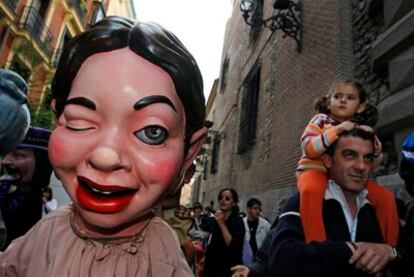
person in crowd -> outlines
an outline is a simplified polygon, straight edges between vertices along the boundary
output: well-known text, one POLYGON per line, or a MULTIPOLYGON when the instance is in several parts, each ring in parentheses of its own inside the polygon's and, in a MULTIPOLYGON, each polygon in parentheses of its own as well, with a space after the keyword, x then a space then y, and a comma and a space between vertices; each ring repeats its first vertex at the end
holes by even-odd
POLYGON ((42 193, 43 211, 43 216, 57 209, 57 203, 56 199, 53 198, 53 193, 52 188, 48 186, 48 187, 45 188, 42 193))
POLYGON ((243 250, 243 264, 247 266, 252 265, 255 260, 256 255, 264 240, 266 235, 270 228, 270 223, 266 220, 260 216, 262 209, 261 210, 262 205, 261 201, 256 198, 252 198, 247 201, 246 209, 247 211, 247 216, 243 220, 244 225, 245 229, 245 234, 243 250))
MULTIPOLYGON (((401 156, 401 161, 400 165, 399 174, 404 181, 407 192, 414 198, 414 132, 411 132, 406 138, 402 145, 401 156)), ((409 237, 414 239, 414 200, 408 203, 407 211, 406 222, 405 228, 409 237)))
MULTIPOLYGON (((4 69, 0 69, 0 151, 0 161, 3 156, 15 149, 25 136, 30 125, 30 114, 27 105, 27 85, 24 79, 16 73, 10 70, 4 69)), ((4 221, 0 211, 0 250, 5 243, 7 234, 4 221)), ((0 182, 4 181, 0 175, 0 182)), ((0 163, 0 172, 1 170, 1 161, 0 163)))
POLYGON ((192 240, 192 243, 194 247, 194 270, 195 276, 203 276, 205 247, 207 243, 210 233, 206 231, 201 228, 203 205, 199 202, 194 202, 192 209, 193 215, 192 213, 193 224, 188 233, 188 234, 192 240))
POLYGON ((0 183, 0 207, 7 232, 6 241, 2 249, 6 249, 10 242, 23 235, 42 218, 42 189, 49 185, 52 168, 47 153, 50 131, 39 127, 30 127, 23 141, 19 144, 17 148, 6 155, 2 160, 2 168, 3 172, 0 183))
POLYGON ((195 202, 193 205, 192 210, 193 214, 192 215, 193 223, 188 233, 190 237, 194 240, 199 240, 204 242, 208 238, 210 234, 206 231, 201 228, 201 224, 203 207, 200 202, 195 202))
POLYGON ((30 114, 27 105, 27 92, 28 88, 24 79, 16 73, 10 70, 4 69, 0 69, 0 146, 0 158, 16 148, 24 138, 30 125, 30 114))
POLYGON ((211 233, 213 227, 216 221, 215 219, 215 215, 216 211, 210 206, 205 206, 204 208, 200 219, 201 219, 200 227, 205 231, 211 233))
POLYGON ((231 268, 233 272, 232 277, 270 277, 268 270, 268 260, 272 235, 271 231, 276 225, 272 224, 271 228, 266 235, 261 246, 258 250, 256 254, 254 262, 248 265, 237 265, 231 268))
MULTIPOLYGON (((302 157, 298 163, 297 174, 298 180, 297 184, 301 197, 300 210, 306 241, 324 241, 326 237, 326 231, 323 224, 322 203, 327 184, 326 168, 323 164, 321 157, 329 146, 334 143, 342 132, 352 130, 356 125, 371 132, 378 118, 378 113, 375 107, 367 102, 366 90, 356 81, 342 79, 335 81, 328 93, 316 102, 316 108, 319 113, 313 117, 305 129, 301 137, 302 157)), ((382 232, 386 242, 392 245, 397 244, 398 234, 398 218, 396 204, 392 193, 373 181, 367 182, 368 198, 377 213, 382 232)), ((381 158, 381 142, 376 138, 375 149, 375 164, 379 165, 381 158)))
MULTIPOLYGON (((289 197, 281 197, 277 202, 276 207, 277 215, 265 237, 255 256, 254 262, 248 265, 238 265, 232 268, 233 273, 232 277, 265 277, 270 276, 268 270, 268 259, 272 234, 271 230, 276 226, 283 208, 288 198, 289 197)), ((246 239, 245 242, 246 245, 246 239)))
POLYGON ((288 199, 288 197, 283 197, 278 201, 276 207, 277 205, 276 211, 277 209, 277 215, 271 226, 271 230, 272 229, 277 225, 279 218, 280 214, 281 215, 283 208, 286 203, 288 199))
POLYGON ((337 141, 330 146, 322 157, 324 164, 328 170, 328 183, 323 204, 323 217, 327 240, 307 243, 302 225, 300 210, 300 197, 307 197, 299 194, 292 196, 288 201, 281 216, 278 224, 272 232, 272 238, 269 257, 269 270, 271 276, 306 276, 314 274, 339 274, 347 276, 369 276, 386 273, 390 270, 393 276, 411 276, 413 270, 410 264, 413 258, 413 249, 404 232, 400 232, 398 245, 391 245, 386 243, 382 235, 379 220, 372 205, 367 198, 368 177, 372 170, 375 162, 375 135, 359 128, 355 128, 348 131, 342 132, 337 141))
POLYGON ((218 197, 219 209, 216 211, 215 216, 216 221, 212 228, 210 241, 207 247, 205 257, 204 276, 209 277, 213 277, 217 276, 226 277, 232 275, 230 268, 234 266, 242 263, 243 239, 244 241, 245 229, 242 219, 238 215, 239 209, 238 205, 239 199, 237 192, 232 188, 224 188, 219 192, 218 197))
POLYGON ((198 66, 192 56, 174 34, 155 23, 146 23, 112 15, 101 20, 79 35, 67 42, 58 65, 52 85, 52 105, 57 117, 57 127, 53 130, 49 144, 49 156, 56 174, 60 179, 73 202, 60 208, 44 217, 24 236, 12 243, 5 252, 0 253, 0 271, 13 276, 191 276, 191 271, 185 259, 173 230, 161 218, 153 216, 152 209, 162 199, 174 196, 183 184, 186 172, 199 152, 207 134, 204 124, 205 108, 202 79, 198 66))
POLYGON ((397 207, 399 220, 401 226, 404 227, 406 226, 407 210, 407 205, 404 200, 400 198, 396 198, 397 207))

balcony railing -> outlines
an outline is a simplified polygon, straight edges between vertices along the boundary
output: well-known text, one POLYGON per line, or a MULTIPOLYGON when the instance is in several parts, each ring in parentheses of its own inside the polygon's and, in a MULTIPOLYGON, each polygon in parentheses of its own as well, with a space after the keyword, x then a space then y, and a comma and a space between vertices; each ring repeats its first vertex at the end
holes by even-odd
POLYGON ((16 13, 16 8, 19 1, 20 0, 3 0, 7 5, 13 13, 16 13))
POLYGON ((28 6, 24 8, 23 14, 21 20, 20 27, 26 29, 49 57, 53 54, 53 50, 52 45, 54 39, 48 28, 44 24, 42 17, 40 16, 35 8, 28 6))
POLYGON ((70 0, 68 1, 70 5, 75 11, 78 15, 82 23, 85 23, 85 10, 81 5, 81 1, 79 0, 70 0))
POLYGON ((63 47, 59 47, 61 48, 56 49, 55 53, 51 61, 51 65, 54 67, 58 67, 57 66, 61 57, 63 51, 63 47))

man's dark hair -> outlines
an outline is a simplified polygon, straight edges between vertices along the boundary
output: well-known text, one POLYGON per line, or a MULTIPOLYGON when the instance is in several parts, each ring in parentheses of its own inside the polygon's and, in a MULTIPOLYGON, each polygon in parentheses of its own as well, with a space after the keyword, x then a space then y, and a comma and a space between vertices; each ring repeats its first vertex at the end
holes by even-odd
POLYGON ((340 138, 352 136, 353 137, 358 137, 364 140, 368 140, 372 142, 373 146, 374 145, 375 139, 375 134, 372 132, 368 132, 362 129, 358 128, 355 128, 349 131, 345 131, 340 134, 338 139, 331 145, 327 148, 326 153, 327 154, 331 156, 333 156, 335 152, 336 147, 340 138))
POLYGON ((250 198, 247 202, 247 204, 246 204, 249 209, 250 209, 255 205, 257 205, 262 206, 262 205, 261 201, 256 198, 250 198))
POLYGON ((193 205, 192 209, 194 210, 197 209, 201 209, 202 211, 203 207, 202 204, 199 202, 195 202, 193 205))

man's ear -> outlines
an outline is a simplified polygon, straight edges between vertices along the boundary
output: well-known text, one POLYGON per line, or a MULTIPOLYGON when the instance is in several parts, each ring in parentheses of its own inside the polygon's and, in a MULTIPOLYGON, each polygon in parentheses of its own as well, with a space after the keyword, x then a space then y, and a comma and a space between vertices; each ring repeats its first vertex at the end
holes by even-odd
POLYGON ((193 133, 191 139, 189 143, 190 145, 185 158, 183 168, 185 173, 187 171, 192 164, 194 160, 197 156, 201 149, 206 139, 207 135, 207 129, 206 127, 202 127, 202 128, 193 133))
POLYGON ((322 160, 326 168, 328 169, 332 168, 333 162, 332 157, 328 154, 323 154, 322 156, 322 160))
POLYGON ((357 110, 357 113, 361 113, 362 112, 367 108, 367 104, 365 103, 360 103, 357 110))

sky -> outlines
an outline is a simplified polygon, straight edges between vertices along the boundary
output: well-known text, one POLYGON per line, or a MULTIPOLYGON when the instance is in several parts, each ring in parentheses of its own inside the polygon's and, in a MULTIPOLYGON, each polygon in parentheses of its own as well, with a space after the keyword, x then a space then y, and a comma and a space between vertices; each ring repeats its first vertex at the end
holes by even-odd
POLYGON ((134 0, 137 19, 141 21, 153 21, 161 25, 174 33, 182 42, 194 57, 200 69, 203 76, 204 86, 204 93, 207 100, 214 81, 219 75, 225 27, 227 20, 230 16, 232 7, 231 0, 134 0))

